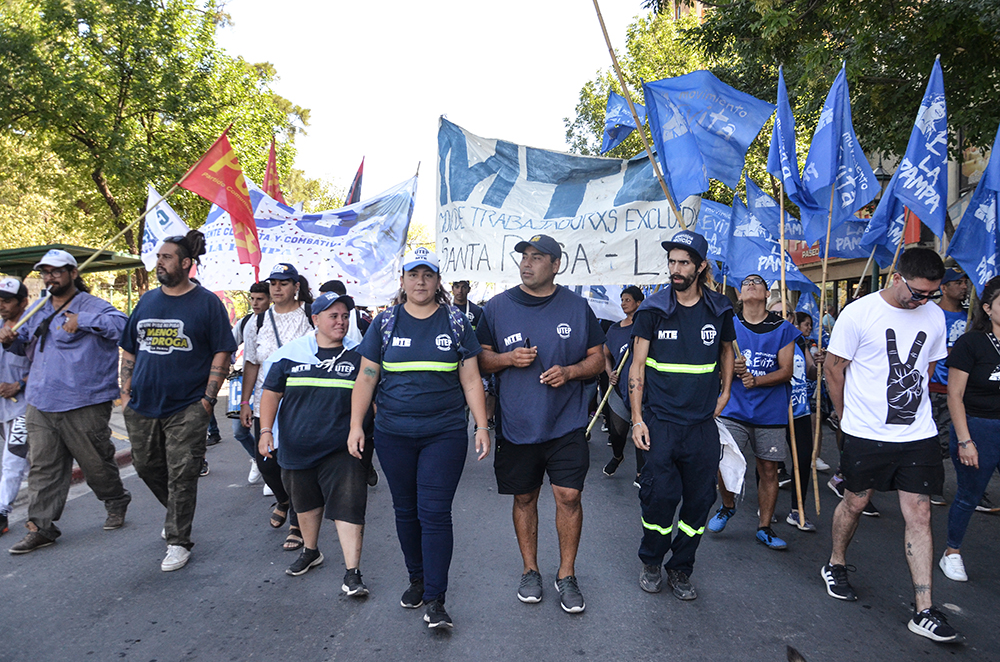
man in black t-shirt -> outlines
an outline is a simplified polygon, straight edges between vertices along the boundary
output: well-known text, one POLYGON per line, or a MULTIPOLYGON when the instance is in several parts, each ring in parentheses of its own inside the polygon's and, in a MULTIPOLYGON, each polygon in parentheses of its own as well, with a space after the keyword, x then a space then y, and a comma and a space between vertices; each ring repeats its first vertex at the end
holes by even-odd
POLYGON ((471 286, 469 280, 461 280, 452 283, 452 293, 454 305, 466 315, 475 331, 482 316, 482 308, 467 299, 471 290, 471 286))
POLYGON ((645 452, 646 461, 639 479, 643 535, 638 554, 643 564, 639 584, 645 592, 660 592, 662 581, 660 567, 668 550, 673 553, 666 563, 667 583, 677 598, 690 601, 698 597, 690 581, 695 556, 715 495, 715 482, 720 456, 719 432, 715 419, 728 402, 734 369, 732 304, 727 298, 704 287, 710 272, 707 260, 707 242, 701 235, 683 230, 661 245, 667 250, 671 284, 645 300, 635 314, 633 328, 633 360, 628 379, 632 418, 632 437, 636 446, 645 452), (673 530, 674 514, 683 498, 675 533, 673 530))

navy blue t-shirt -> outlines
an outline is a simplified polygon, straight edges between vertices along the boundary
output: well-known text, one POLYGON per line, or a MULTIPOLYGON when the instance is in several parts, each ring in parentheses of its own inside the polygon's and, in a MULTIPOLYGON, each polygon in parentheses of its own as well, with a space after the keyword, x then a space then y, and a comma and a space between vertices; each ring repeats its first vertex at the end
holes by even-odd
POLYGON ((597 319, 584 298, 561 286, 549 297, 533 297, 516 286, 493 297, 486 305, 477 333, 481 344, 490 346, 498 353, 508 352, 518 347, 538 346, 537 359, 527 368, 507 368, 497 374, 499 423, 498 432, 504 440, 517 444, 541 443, 558 438, 588 425, 583 381, 573 380, 556 389, 540 382, 539 376, 554 365, 569 366, 584 360, 589 349, 603 345, 605 337, 597 319))
MULTIPOLYGON (((605 343, 611 352, 613 368, 617 369, 622 355, 630 346, 634 323, 623 328, 620 323, 615 323, 608 328, 605 343)), ((627 409, 631 410, 627 388, 629 370, 632 365, 632 357, 631 352, 619 375, 619 379, 616 386, 616 390, 624 402, 627 409)))
POLYGON ((321 361, 317 364, 301 363, 285 358, 273 364, 264 381, 263 389, 283 394, 278 414, 279 434, 277 453, 278 464, 284 469, 297 470, 312 468, 330 453, 346 450, 351 418, 351 401, 354 383, 360 367, 361 355, 355 351, 339 348, 319 348, 315 356, 321 361))
POLYGON ((456 306, 469 320, 474 330, 477 328, 482 316, 483 308, 468 300, 465 306, 456 306))
MULTIPOLYGON (((381 371, 376 399, 377 409, 375 426, 378 431, 402 436, 419 437, 434 433, 466 429, 465 398, 458 375, 460 355, 454 344, 447 309, 441 305, 428 319, 413 318, 401 304, 396 309, 393 331, 387 347, 382 348, 382 320, 386 313, 380 313, 373 321, 357 351, 364 357, 380 365, 381 371)), ((481 349, 470 324, 465 324, 461 344, 471 357, 479 354, 481 349)))
POLYGON ((119 342, 119 347, 137 357, 131 384, 132 393, 128 407, 148 418, 161 418, 173 414, 198 401, 204 396, 213 357, 217 352, 233 352, 237 349, 225 307, 217 296, 202 286, 196 285, 192 290, 180 296, 167 296, 160 287, 144 294, 130 316, 119 342))
POLYGON ((669 319, 651 309, 640 309, 634 314, 633 335, 650 341, 646 362, 643 399, 645 407, 658 419, 684 425, 694 425, 712 418, 721 388, 719 360, 722 344, 731 342, 736 337, 730 311, 717 315, 712 315, 703 297, 694 306, 688 307, 678 304, 669 319))

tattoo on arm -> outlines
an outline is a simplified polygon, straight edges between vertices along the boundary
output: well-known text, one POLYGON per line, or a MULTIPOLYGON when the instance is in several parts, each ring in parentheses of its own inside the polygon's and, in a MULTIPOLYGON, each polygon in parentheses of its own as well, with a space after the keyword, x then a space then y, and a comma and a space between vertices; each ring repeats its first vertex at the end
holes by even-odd
POLYGON ((634 392, 637 386, 637 380, 634 378, 630 377, 628 381, 628 389, 629 393, 630 393, 634 392))
POLYGON ((909 557, 913 557, 912 548, 912 543, 907 542, 906 545, 906 555, 909 557))
POLYGON ((833 355, 833 362, 832 360, 833 365, 839 365, 843 360, 842 358, 836 355, 833 355))
POLYGON ((363 371, 363 375, 373 378, 377 376, 376 372, 373 368, 369 367, 365 367, 363 371))
POLYGON ((135 363, 135 359, 124 359, 123 357, 120 370, 120 382, 123 389, 130 381, 133 374, 135 363))
POLYGON ((220 389, 221 383, 214 381, 209 381, 206 387, 206 395, 211 398, 213 398, 217 396, 220 389))

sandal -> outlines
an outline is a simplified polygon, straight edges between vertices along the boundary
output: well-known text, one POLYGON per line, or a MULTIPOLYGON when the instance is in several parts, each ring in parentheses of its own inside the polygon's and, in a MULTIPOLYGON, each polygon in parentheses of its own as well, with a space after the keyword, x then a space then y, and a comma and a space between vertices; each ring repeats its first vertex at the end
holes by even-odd
POLYGON ((298 527, 290 526, 288 534, 284 542, 282 547, 284 551, 296 551, 303 547, 304 541, 301 535, 301 531, 298 527))
POLYGON ((283 526, 287 519, 287 514, 289 506, 288 501, 283 504, 275 502, 277 503, 272 504, 273 509, 270 518, 270 526, 277 529, 283 526))

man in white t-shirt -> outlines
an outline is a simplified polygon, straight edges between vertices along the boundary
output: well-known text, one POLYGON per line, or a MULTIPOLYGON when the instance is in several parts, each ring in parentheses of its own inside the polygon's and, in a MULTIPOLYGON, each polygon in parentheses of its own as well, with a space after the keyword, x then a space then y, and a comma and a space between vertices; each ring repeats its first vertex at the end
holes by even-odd
POLYGON ((841 465, 844 475, 844 497, 833 515, 831 560, 821 570, 829 595, 842 600, 858 599, 848 581, 845 556, 862 512, 873 491, 897 491, 906 526, 905 550, 915 593, 915 612, 907 627, 915 633, 940 642, 954 641, 958 636, 940 611, 932 607, 931 588, 933 549, 931 528, 930 494, 940 494, 945 476, 928 394, 928 380, 937 362, 948 357, 942 309, 923 305, 940 297, 939 286, 945 270, 941 258, 932 249, 912 248, 903 252, 887 289, 866 296, 843 310, 832 335, 825 365, 830 396, 840 419, 844 438, 841 465))

